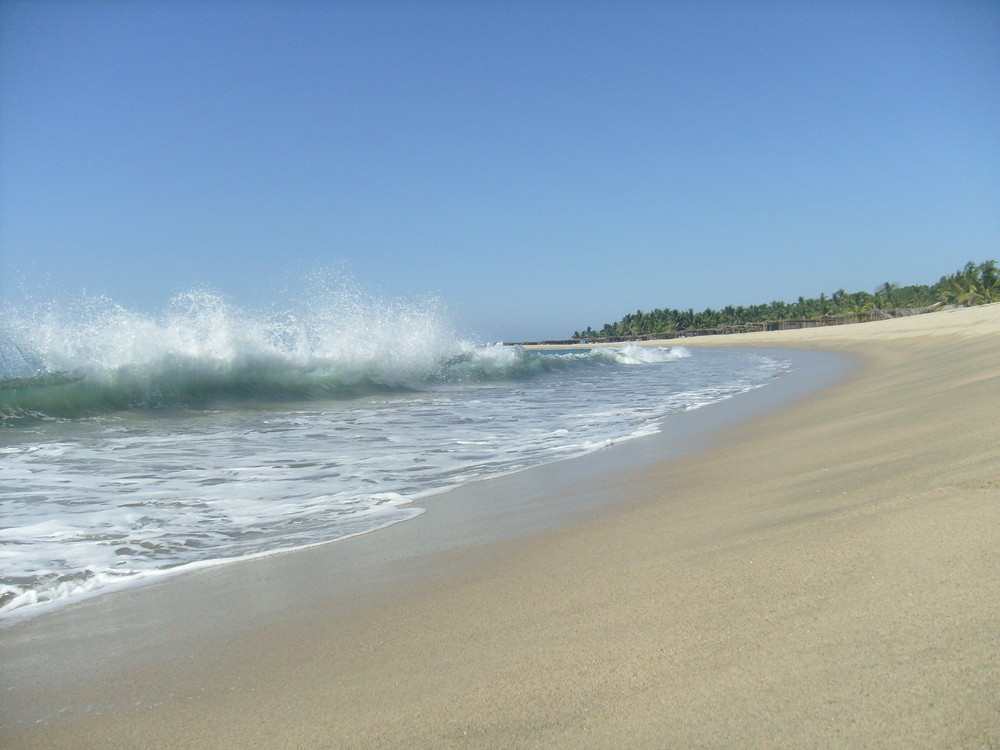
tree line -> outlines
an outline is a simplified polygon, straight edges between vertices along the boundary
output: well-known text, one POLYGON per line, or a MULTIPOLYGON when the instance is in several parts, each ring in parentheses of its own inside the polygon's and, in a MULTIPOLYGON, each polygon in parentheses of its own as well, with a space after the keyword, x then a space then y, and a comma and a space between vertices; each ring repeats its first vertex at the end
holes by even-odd
POLYGON ((902 286, 888 282, 879 285, 873 293, 862 291, 850 293, 841 288, 828 296, 822 292, 818 298, 799 297, 795 302, 773 301, 769 303, 747 306, 727 306, 719 310, 708 308, 700 312, 692 310, 658 309, 646 312, 639 310, 597 330, 591 327, 573 334, 573 339, 589 339, 678 333, 685 330, 714 329, 750 323, 843 316, 860 316, 879 310, 889 313, 902 308, 924 308, 939 303, 966 306, 1000 301, 1000 270, 995 259, 978 264, 971 262, 955 273, 944 276, 935 284, 902 286))

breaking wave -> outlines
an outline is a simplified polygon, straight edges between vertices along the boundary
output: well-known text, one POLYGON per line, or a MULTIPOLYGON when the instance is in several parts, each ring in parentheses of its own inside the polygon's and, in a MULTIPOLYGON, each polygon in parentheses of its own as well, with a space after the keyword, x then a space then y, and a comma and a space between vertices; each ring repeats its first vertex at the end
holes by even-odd
POLYGON ((316 294, 293 309, 279 312, 244 311, 213 291, 195 290, 176 296, 161 315, 131 311, 105 297, 82 297, 68 304, 51 303, 33 308, 7 306, 0 334, 0 424, 14 424, 25 420, 82 417, 131 409, 187 408, 192 409, 223 408, 228 405, 347 398, 374 392, 420 390, 435 384, 520 378, 551 369, 590 363, 644 364, 687 355, 682 349, 651 349, 630 345, 618 349, 596 350, 569 357, 558 357, 497 344, 477 346, 460 336, 436 300, 384 301, 344 287, 316 294))

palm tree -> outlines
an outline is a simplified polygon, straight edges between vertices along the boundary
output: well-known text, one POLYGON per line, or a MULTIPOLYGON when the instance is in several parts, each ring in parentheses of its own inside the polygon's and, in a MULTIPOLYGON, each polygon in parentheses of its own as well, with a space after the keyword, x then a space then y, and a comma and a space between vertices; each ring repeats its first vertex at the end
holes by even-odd
POLYGON ((898 285, 891 282, 885 282, 876 289, 875 295, 877 303, 880 296, 885 302, 884 309, 891 309, 895 307, 895 302, 894 291, 898 289, 898 285))
POLYGON ((825 293, 820 294, 818 305, 818 309, 821 315, 828 315, 830 312, 830 302, 825 293))
POLYGON ((979 265, 976 270, 979 276, 980 289, 984 302, 988 303, 1000 301, 1000 270, 995 260, 990 260, 979 265))
POLYGON ((942 279, 940 283, 941 290, 939 296, 942 300, 953 304, 967 307, 985 301, 985 296, 981 288, 980 279, 977 273, 977 268, 970 261, 963 270, 942 279))
POLYGON ((771 316, 777 320, 787 319, 790 315, 789 305, 782 301, 774 300, 769 307, 771 316))
POLYGON ((864 292, 858 292, 845 297, 843 305, 847 312, 860 318, 870 311, 873 306, 873 303, 868 294, 864 292))

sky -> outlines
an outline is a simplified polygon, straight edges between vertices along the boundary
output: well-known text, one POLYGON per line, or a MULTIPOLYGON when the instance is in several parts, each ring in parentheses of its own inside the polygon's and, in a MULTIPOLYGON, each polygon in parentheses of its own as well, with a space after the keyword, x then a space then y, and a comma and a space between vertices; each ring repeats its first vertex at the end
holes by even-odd
POLYGON ((288 291, 316 273, 340 274, 382 299, 439 298, 461 330, 482 341, 562 338, 640 309, 720 307, 873 289, 881 283, 931 283, 971 261, 1000 259, 1000 4, 993 2, 745 2, 402 1, 6 1, 0 4, 0 291, 7 301, 103 294, 131 309, 156 312, 179 292, 210 287, 244 308, 286 304, 288 291))

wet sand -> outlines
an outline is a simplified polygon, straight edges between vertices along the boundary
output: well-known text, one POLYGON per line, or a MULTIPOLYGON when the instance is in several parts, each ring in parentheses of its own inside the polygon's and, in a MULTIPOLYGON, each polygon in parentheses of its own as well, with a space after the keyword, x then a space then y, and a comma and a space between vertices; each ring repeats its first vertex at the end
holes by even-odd
POLYGON ((591 471, 575 471, 573 462, 480 484, 468 491, 512 500, 539 495, 588 509, 558 523, 544 516, 518 534, 492 532, 503 519, 453 519, 433 542, 434 513, 364 538, 249 563, 221 568, 98 599, 0 629, 3 664, 0 745, 13 748, 324 747, 1000 747, 1000 305, 869 324, 683 341, 683 345, 791 347, 844 354, 859 364, 832 386, 728 428, 696 452, 662 458, 643 448, 596 461, 591 471), (304 599, 297 594, 325 570, 344 583, 304 599))

